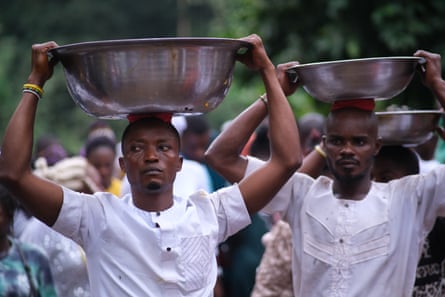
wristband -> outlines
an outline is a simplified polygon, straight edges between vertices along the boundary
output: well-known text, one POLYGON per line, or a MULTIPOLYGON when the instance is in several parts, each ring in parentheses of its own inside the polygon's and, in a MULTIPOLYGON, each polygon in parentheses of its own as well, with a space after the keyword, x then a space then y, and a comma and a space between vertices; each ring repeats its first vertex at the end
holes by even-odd
POLYGON ((26 92, 34 94, 38 99, 42 99, 40 98, 43 97, 43 93, 44 93, 43 89, 39 86, 35 84, 31 84, 25 83, 23 86, 23 92, 26 92))
POLYGON ((259 99, 266 105, 267 108, 268 105, 267 96, 268 95, 264 94, 260 96, 259 95, 259 99))
POLYGON ((318 153, 324 158, 326 158, 327 157, 326 152, 322 149, 320 145, 316 145, 314 149, 316 149, 314 150, 318 152, 316 153, 318 153))
POLYGON ((22 92, 25 93, 30 93, 34 95, 38 98, 39 101, 41 98, 40 94, 36 91, 31 89, 26 89, 24 88, 22 92))

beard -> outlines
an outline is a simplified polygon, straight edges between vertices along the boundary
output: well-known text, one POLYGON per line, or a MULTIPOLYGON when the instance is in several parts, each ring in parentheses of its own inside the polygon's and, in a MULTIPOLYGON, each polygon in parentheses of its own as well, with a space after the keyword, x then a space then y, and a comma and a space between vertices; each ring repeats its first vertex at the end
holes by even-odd
POLYGON ((161 189, 161 184, 157 182, 150 182, 146 187, 147 190, 152 191, 159 191, 157 190, 161 189))
POLYGON ((351 182, 352 183, 363 179, 364 177, 365 179, 366 174, 364 173, 363 172, 355 175, 349 174, 342 174, 335 170, 331 170, 332 174, 335 178, 337 180, 343 183, 347 182, 351 182))
POLYGON ((355 174, 347 170, 343 170, 343 173, 336 169, 336 168, 332 163, 328 161, 327 163, 329 170, 335 179, 342 183, 349 182, 355 182, 361 180, 367 176, 367 172, 359 172, 355 174))

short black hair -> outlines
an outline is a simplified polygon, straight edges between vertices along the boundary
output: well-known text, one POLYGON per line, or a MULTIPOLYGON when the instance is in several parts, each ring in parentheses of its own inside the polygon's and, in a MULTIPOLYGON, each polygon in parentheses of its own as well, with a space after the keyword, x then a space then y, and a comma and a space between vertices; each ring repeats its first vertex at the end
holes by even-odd
POLYGON ((378 118, 375 112, 371 111, 363 110, 355 108, 343 108, 345 109, 331 110, 328 114, 325 123, 325 129, 324 133, 327 134, 329 133, 329 129, 331 128, 336 117, 341 117, 345 115, 355 114, 356 115, 360 115, 362 121, 366 121, 372 129, 372 133, 374 133, 377 139, 378 133, 378 118))
POLYGON ((85 153, 87 157, 91 154, 91 152, 98 148, 99 147, 106 147, 110 148, 116 155, 116 143, 108 137, 104 136, 99 136, 101 137, 96 137, 88 140, 85 147, 85 153))
POLYGON ((196 115, 192 116, 185 116, 187 125, 183 133, 189 133, 201 135, 209 132, 210 131, 210 127, 209 123, 207 119, 204 115, 196 115))
POLYGON ((179 132, 178 131, 171 123, 167 122, 155 117, 146 117, 148 118, 143 118, 130 123, 127 126, 124 130, 122 134, 121 141, 121 149, 123 153, 124 151, 124 145, 127 135, 132 128, 137 125, 143 124, 148 126, 154 124, 152 123, 162 124, 166 127, 171 130, 178 142, 178 148, 180 149, 181 144, 179 132))
POLYGON ((389 160, 395 164, 408 175, 418 174, 420 170, 419 167, 419 160, 416 154, 412 149, 399 145, 391 145, 389 146, 382 146, 379 152, 376 156, 376 160, 377 159, 389 160))

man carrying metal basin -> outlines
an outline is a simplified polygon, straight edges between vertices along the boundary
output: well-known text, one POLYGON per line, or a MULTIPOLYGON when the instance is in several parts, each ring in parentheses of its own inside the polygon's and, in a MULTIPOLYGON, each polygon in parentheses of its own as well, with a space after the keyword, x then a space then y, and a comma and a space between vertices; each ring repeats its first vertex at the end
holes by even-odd
MULTIPOLYGON (((373 99, 334 101, 326 122, 326 131, 323 137, 323 150, 320 154, 325 156, 332 178, 321 176, 315 179, 305 174, 295 173, 286 184, 262 211, 271 214, 279 211, 292 228, 292 267, 294 296, 411 296, 416 274, 416 269, 426 235, 432 229, 437 217, 445 215, 445 166, 441 165, 424 175, 414 175, 384 183, 378 183, 371 180, 371 173, 375 157, 381 146, 381 140, 378 136, 378 121, 374 111, 373 99)), ((236 118, 228 128, 221 133, 207 152, 208 162, 232 183, 249 175, 263 163, 258 159, 238 157, 238 153, 245 141, 266 114, 258 103, 236 118)), ((415 55, 426 59, 426 72, 422 73, 424 84, 431 89, 441 105, 445 108, 445 82, 441 76, 441 56, 419 50, 415 55)), ((299 170, 304 171, 305 163, 299 170)))
POLYGON ((299 166, 302 158, 297 138, 288 139, 287 135, 299 135, 293 114, 277 79, 274 66, 267 55, 260 38, 254 34, 242 39, 253 44, 252 49, 238 58, 241 62, 261 74, 268 97, 268 107, 270 118, 271 158, 254 173, 239 183, 210 194, 199 192, 189 197, 174 197, 172 193, 174 177, 181 167, 182 159, 179 154, 180 145, 178 134, 165 114, 142 117, 135 116, 122 135, 123 156, 120 160, 121 168, 127 172, 132 193, 118 200, 112 194, 100 193, 89 195, 72 191, 33 175, 30 166, 35 114, 44 84, 52 76, 54 64, 48 60, 47 51, 58 46, 54 42, 32 45, 32 68, 20 102, 7 127, 0 156, 0 182, 6 185, 36 217, 51 227, 79 243, 85 250, 93 296, 212 296, 217 274, 215 252, 217 244, 249 224, 251 214, 262 208, 281 187, 299 166))

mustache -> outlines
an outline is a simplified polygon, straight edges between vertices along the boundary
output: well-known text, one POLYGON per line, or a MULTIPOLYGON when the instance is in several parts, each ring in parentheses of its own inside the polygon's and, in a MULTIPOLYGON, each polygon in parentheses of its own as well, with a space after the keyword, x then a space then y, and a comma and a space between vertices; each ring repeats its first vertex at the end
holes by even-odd
POLYGON ((359 164, 359 161, 353 157, 349 156, 344 156, 342 157, 338 159, 337 159, 336 163, 349 162, 356 163, 354 164, 359 164))

